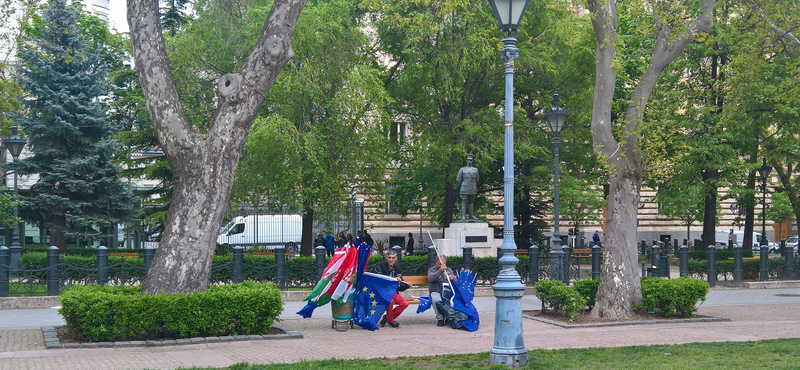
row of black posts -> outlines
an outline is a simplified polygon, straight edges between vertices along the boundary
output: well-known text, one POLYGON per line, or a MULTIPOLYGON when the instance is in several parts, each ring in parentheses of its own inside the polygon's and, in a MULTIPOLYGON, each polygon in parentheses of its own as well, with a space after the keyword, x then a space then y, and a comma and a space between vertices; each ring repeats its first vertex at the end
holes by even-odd
MULTIPOLYGON (((59 295, 59 279, 58 274, 59 252, 57 247, 51 246, 47 251, 47 295, 59 295)), ((660 248, 655 244, 651 251, 651 263, 652 267, 648 268, 646 262, 642 262, 642 276, 669 277, 669 258, 660 256, 660 248)), ((8 247, 2 246, 0 250, 0 297, 7 297, 9 293, 9 277, 20 273, 9 268, 10 254, 8 247)), ((282 289, 286 289, 287 281, 286 255, 284 246, 280 246, 275 249, 276 263, 276 283, 282 289)), ((108 249, 101 245, 97 250, 97 283, 104 286, 108 281, 108 249)), ((233 283, 244 282, 244 248, 236 245, 233 249, 233 283)), ((529 250, 530 261, 528 275, 529 284, 537 283, 539 274, 539 249, 535 244, 529 250)), ((707 248, 708 254, 707 258, 708 264, 707 275, 710 286, 716 286, 716 247, 712 245, 707 248)), ((734 282, 741 283, 743 278, 742 257, 742 248, 738 245, 734 250, 734 282)), ((325 247, 320 246, 315 249, 317 278, 321 277, 327 264, 325 247)), ((591 258, 592 262, 592 279, 596 279, 600 276, 601 248, 597 245, 592 248, 591 258)), ((766 281, 768 277, 768 246, 760 246, 760 281, 766 281)), ((688 246, 680 246, 680 277, 688 276, 688 246)), ((475 267, 471 246, 463 246, 463 267, 471 270, 475 267)), ((145 247, 143 252, 145 277, 149 269, 156 251, 151 247, 145 247)), ((791 277, 793 266, 793 248, 784 248, 788 272, 791 277)), ((434 266, 437 256, 437 250, 431 245, 428 249, 428 267, 434 266)), ((568 266, 570 256, 568 249, 565 245, 563 257, 562 266, 568 266)), ((395 246, 391 249, 396 252, 399 263, 403 255, 401 246, 395 246)), ((569 274, 564 274, 564 283, 569 284, 569 274)), ((498 248, 498 261, 503 255, 503 250, 498 248)))
MULTIPOLYGON (((53 296, 58 295, 60 287, 59 274, 59 250, 57 246, 52 246, 47 249, 47 296, 53 296)), ((9 268, 10 258, 10 254, 7 247, 3 246, 0 249, 0 297, 8 297, 10 288, 9 276, 19 276, 21 271, 9 268)), ((104 246, 99 246, 96 253, 98 274, 96 282, 101 285, 105 285, 108 281, 108 249, 104 246)), ((143 250, 145 275, 149 269, 155 254, 155 248, 148 246, 143 250)))

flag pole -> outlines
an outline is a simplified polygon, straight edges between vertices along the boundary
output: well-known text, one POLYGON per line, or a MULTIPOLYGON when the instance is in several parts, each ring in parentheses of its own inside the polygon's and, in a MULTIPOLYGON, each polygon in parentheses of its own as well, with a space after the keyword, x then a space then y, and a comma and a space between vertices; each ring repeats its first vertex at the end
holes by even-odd
MULTIPOLYGON (((451 289, 451 292, 450 303, 452 307, 454 305, 453 301, 455 293, 455 289, 453 287, 452 282, 446 272, 445 271, 445 276, 451 289)), ((429 230, 426 230, 433 245, 435 251, 437 255, 437 259, 441 260, 440 259, 441 254, 436 246, 435 242, 431 235, 429 230)))

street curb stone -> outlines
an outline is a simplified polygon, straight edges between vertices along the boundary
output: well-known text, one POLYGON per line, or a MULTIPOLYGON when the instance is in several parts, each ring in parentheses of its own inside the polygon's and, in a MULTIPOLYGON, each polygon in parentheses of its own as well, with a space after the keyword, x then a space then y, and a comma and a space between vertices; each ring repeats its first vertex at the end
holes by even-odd
POLYGON ((643 325, 662 324, 679 323, 702 322, 721 322, 732 321, 728 318, 712 316, 669 320, 665 319, 655 319, 632 321, 619 321, 600 323, 578 324, 569 324, 525 314, 521 314, 523 318, 529 319, 569 329, 570 328, 580 328, 603 327, 630 325, 643 325))
POLYGON ((285 334, 244 335, 213 337, 196 337, 185 339, 165 340, 129 341, 68 343, 60 344, 55 327, 51 326, 45 326, 41 327, 42 335, 44 339, 45 349, 52 349, 103 348, 151 347, 156 347, 171 346, 193 344, 204 344, 239 341, 261 340, 302 339, 304 335, 297 331, 278 325, 273 325, 274 328, 282 330, 285 334))

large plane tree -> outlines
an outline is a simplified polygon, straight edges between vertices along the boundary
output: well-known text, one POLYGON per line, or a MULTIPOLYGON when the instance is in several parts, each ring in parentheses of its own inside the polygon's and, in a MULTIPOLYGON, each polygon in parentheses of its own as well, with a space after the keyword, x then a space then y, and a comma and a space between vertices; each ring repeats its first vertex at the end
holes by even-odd
POLYGON ((176 89, 163 37, 157 0, 128 0, 128 14, 134 59, 150 117, 159 143, 172 169, 174 184, 171 204, 159 248, 143 287, 146 292, 182 293, 208 289, 211 268, 217 233, 227 208, 237 165, 251 126, 264 99, 284 64, 293 56, 291 41, 297 19, 308 0, 276 0, 265 21, 259 40, 238 71, 221 76, 217 82, 216 110, 205 134, 198 131, 189 121, 176 89))

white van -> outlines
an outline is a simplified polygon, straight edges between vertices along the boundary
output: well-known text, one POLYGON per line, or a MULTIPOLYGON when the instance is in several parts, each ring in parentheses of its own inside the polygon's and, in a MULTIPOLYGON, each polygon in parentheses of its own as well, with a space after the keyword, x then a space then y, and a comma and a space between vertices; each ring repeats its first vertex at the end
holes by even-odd
POLYGON ((248 246, 256 244, 274 247, 280 245, 287 245, 287 252, 296 252, 296 248, 300 244, 302 232, 302 218, 299 214, 292 215, 258 215, 238 216, 221 228, 217 240, 217 244, 236 246, 248 246))
MULTIPOLYGON (((716 231, 716 246, 723 246, 727 247, 730 235, 730 231, 716 231)), ((733 235, 735 236, 735 243, 741 245, 744 240, 744 231, 739 230, 737 231, 733 231, 733 235)), ((761 234, 757 232, 753 232, 753 246, 750 246, 754 249, 760 248, 761 234)))

